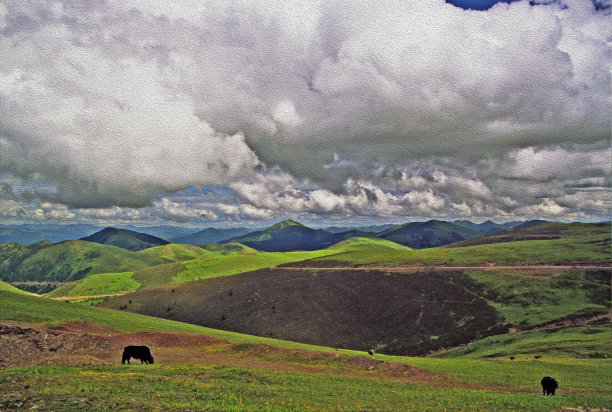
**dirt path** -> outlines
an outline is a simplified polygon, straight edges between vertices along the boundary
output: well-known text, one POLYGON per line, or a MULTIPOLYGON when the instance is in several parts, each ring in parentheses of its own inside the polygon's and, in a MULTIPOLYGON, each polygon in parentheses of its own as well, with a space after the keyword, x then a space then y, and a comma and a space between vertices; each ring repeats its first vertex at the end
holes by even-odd
POLYGON ((532 329, 539 330, 560 327, 579 326, 583 326, 591 324, 598 323, 602 321, 606 321, 608 323, 612 322, 612 312, 608 312, 607 314, 595 316, 590 318, 580 319, 569 319, 550 323, 543 325, 538 326, 532 329))
POLYGON ((543 265, 539 264, 529 265, 466 265, 458 266, 436 265, 404 266, 393 265, 391 266, 350 266, 320 267, 314 266, 310 267, 306 265, 298 267, 284 266, 272 267, 269 269, 296 270, 342 270, 346 269, 357 270, 376 270, 388 272, 407 272, 437 270, 443 271, 466 270, 492 270, 525 271, 529 270, 538 271, 581 270, 612 270, 612 265, 543 265))
POLYGON ((51 297, 52 300, 66 300, 78 302, 83 300, 95 298, 100 298, 120 296, 134 291, 121 291, 119 292, 109 293, 105 294, 87 295, 67 296, 51 297))

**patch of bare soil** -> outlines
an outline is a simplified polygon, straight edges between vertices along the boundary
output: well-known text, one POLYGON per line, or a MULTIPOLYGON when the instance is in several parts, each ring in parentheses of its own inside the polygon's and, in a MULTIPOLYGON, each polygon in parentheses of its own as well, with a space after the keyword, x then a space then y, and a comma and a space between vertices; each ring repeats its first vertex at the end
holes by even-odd
POLYGON ((0 324, 0 368, 20 366, 58 364, 65 365, 98 365, 107 363, 106 359, 111 355, 113 351, 109 341, 105 337, 86 334, 58 331, 46 328, 4 324, 0 324))
POLYGON ((141 345, 146 342, 150 345, 165 347, 190 346, 200 346, 230 344, 225 340, 204 335, 168 332, 146 331, 127 334, 116 335, 109 337, 109 340, 114 347, 122 347, 130 345, 141 345))
POLYGON ((64 324, 58 327, 53 329, 54 331, 67 332, 80 333, 84 333, 96 335, 110 335, 114 334, 121 333, 119 330, 104 326, 88 322, 74 322, 72 323, 64 324))
POLYGON ((112 329, 87 323, 68 324, 54 330, 45 327, 4 323, 0 325, 0 369, 19 366, 42 365, 60 365, 65 366, 118 364, 121 360, 122 349, 126 345, 133 344, 150 346, 156 364, 192 364, 223 365, 294 372, 329 374, 398 381, 417 384, 453 388, 478 389, 505 392, 532 392, 533 388, 512 386, 500 383, 483 387, 465 382, 458 378, 444 373, 427 371, 409 364, 383 361, 372 356, 349 356, 336 353, 280 348, 274 346, 247 342, 231 344, 224 340, 200 335, 164 332, 113 333, 112 329))

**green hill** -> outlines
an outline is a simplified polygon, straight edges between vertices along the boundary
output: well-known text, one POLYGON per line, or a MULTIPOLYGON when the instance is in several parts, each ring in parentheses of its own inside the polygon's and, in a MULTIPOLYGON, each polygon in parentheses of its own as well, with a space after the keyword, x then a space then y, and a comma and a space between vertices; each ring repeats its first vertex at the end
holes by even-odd
POLYGON ((519 238, 505 239, 504 232, 471 240, 477 245, 469 246, 464 242, 435 248, 415 250, 408 253, 400 250, 382 252, 365 248, 358 250, 346 250, 340 254, 318 258, 319 261, 332 260, 344 265, 407 265, 411 266, 428 265, 506 265, 539 263, 543 264, 606 263, 611 261, 612 251, 610 244, 610 224, 588 223, 573 223, 571 224, 557 224, 536 226, 522 230, 533 230, 540 233, 536 238, 520 240, 519 238), (549 226, 554 228, 557 234, 542 238, 542 234, 549 226), (478 239, 489 239, 484 242, 478 239))
POLYGON ((54 244, 47 242, 30 245, 6 244, 0 246, 0 273, 4 282, 30 282, 31 291, 37 291, 36 282, 46 285, 50 282, 70 282, 79 280, 94 274, 109 273, 132 272, 164 264, 213 257, 219 254, 194 246, 170 244, 134 252, 114 246, 76 240, 54 244))
POLYGON ((124 294, 137 290, 169 285, 175 285, 196 280, 231 275, 292 262, 296 262, 336 253, 331 250, 283 252, 259 252, 239 244, 217 245, 218 251, 212 251, 188 245, 176 245, 173 244, 133 253, 138 257, 142 258, 146 256, 150 259, 156 258, 164 263, 152 265, 144 268, 114 272, 90 274, 84 278, 64 285, 46 294, 47 297, 93 302, 99 302, 119 294, 124 294), (186 253, 192 247, 197 256, 186 253), (184 252, 178 254, 177 249, 184 252))
POLYGON ((118 247, 77 240, 54 244, 49 243, 30 245, 0 245, 0 272, 4 281, 54 281, 65 282, 79 279, 93 273, 118 272, 146 267, 165 262, 158 256, 142 256, 118 247))
POLYGON ((11 285, 7 283, 0 281, 0 291, 3 291, 17 293, 25 294, 28 293, 11 285))
POLYGON ((120 247, 132 251, 137 251, 156 246, 167 245, 169 242, 163 239, 147 234, 124 229, 119 229, 108 227, 89 236, 79 239, 81 240, 120 247))
POLYGON ((374 250, 383 251, 387 249, 406 252, 412 250, 411 248, 385 239, 358 237, 350 237, 330 247, 332 249, 342 252, 362 250, 366 250, 370 251, 374 250))
POLYGON ((460 226, 447 222, 436 220, 432 220, 425 222, 414 222, 401 225, 388 229, 376 235, 376 237, 392 241, 416 249, 430 248, 464 240, 482 235, 481 233, 473 229, 460 226))
POLYGON ((230 243, 224 244, 214 243, 211 243, 201 246, 203 249, 214 252, 224 255, 239 254, 251 254, 260 253, 254 249, 239 243, 230 243))
MULTIPOLYGON (((473 238, 448 245, 447 247, 461 247, 499 243, 512 242, 531 240, 551 240, 565 238, 576 238, 584 236, 594 236, 609 235, 612 228, 611 223, 575 223, 571 224, 549 223, 542 223, 537 225, 521 225, 515 228, 505 230, 483 236, 473 238)), ((610 237, 601 239, 600 246, 610 246, 610 237)))

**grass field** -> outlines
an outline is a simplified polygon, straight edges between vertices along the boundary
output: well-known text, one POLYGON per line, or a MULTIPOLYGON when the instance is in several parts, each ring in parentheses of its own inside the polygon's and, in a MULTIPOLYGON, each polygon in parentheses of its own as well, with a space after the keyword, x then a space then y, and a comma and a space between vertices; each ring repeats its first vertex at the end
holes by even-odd
POLYGON ((610 282, 611 270, 594 270, 540 271, 536 270, 523 272, 517 271, 484 270, 480 271, 467 271, 466 273, 480 284, 484 290, 484 298, 503 315, 505 323, 511 326, 523 329, 529 328, 557 320, 571 318, 583 318, 608 313, 610 306, 610 282))
POLYGON ((445 358, 466 356, 471 358, 494 357, 502 357, 506 359, 510 356, 522 359, 531 359, 535 355, 542 355, 548 358, 553 358, 573 356, 580 354, 580 356, 604 357, 612 359, 612 345, 611 341, 612 331, 610 324, 603 325, 564 327, 523 331, 484 338, 470 344, 435 356, 445 358))
MULTIPOLYGON (((346 375, 341 363, 291 358, 264 366, 241 367, 221 362, 210 364, 181 364, 78 366, 49 365, 0 369, 0 409, 40 410, 152 410, 160 407, 166 410, 204 409, 221 410, 367 410, 415 411, 428 410, 519 410, 542 411, 558 410, 563 406, 609 407, 612 403, 611 359, 574 359, 560 351, 560 356, 534 360, 529 356, 517 356, 517 360, 501 359, 468 359, 460 353, 451 354, 456 358, 422 358, 376 355, 376 359, 409 364, 440 375, 440 380, 409 382, 401 376, 390 377, 367 369, 346 375), (554 376, 561 383, 556 397, 542 397, 538 383, 542 376, 554 376), (306 372, 290 371, 296 368, 311 368, 306 372)), ((314 350, 349 355, 364 355, 359 352, 312 346, 209 329, 191 325, 86 305, 73 304, 8 292, 0 292, 0 320, 54 326, 75 322, 89 322, 128 332, 159 330, 208 335, 237 343, 246 341, 269 344, 280 347, 314 350)), ((602 340, 609 335, 609 327, 584 327, 585 344, 594 337, 602 340)), ((520 336, 528 332, 520 332, 514 335, 518 346, 522 340, 531 350, 537 348, 537 336, 520 336)), ((267 354, 251 355, 253 362, 265 361, 267 354)), ((514 350, 511 342, 495 342, 496 347, 510 345, 507 350, 514 350)), ((487 356, 485 344, 479 356, 487 356)), ((567 335, 568 344, 577 337, 567 335)), ((233 357, 241 360, 240 352, 236 352, 233 357)), ((474 351, 466 356, 476 356, 478 352, 474 351)))
MULTIPOLYGON (((485 385, 473 389, 441 387, 367 378, 349 377, 321 373, 317 374, 212 365, 165 365, 135 366, 128 367, 115 366, 63 367, 58 366, 17 368, 0 372, 0 391, 6 394, 0 406, 6 408, 57 410, 153 410, 161 407, 165 410, 291 410, 364 411, 485 410, 518 410, 541 411, 557 410, 564 406, 608 407, 612 402, 612 394, 597 392, 582 393, 578 391, 545 397, 541 395, 537 385, 544 368, 536 370, 522 381, 521 391, 488 391, 485 385)), ((524 371, 513 367, 513 372, 520 374, 524 371)), ((476 365, 470 364, 463 371, 470 369, 476 365)), ((496 375, 503 380, 505 375, 496 375)))
POLYGON ((16 293, 21 293, 23 294, 28 293, 24 291, 4 282, 0 281, 0 291, 4 291, 16 293))

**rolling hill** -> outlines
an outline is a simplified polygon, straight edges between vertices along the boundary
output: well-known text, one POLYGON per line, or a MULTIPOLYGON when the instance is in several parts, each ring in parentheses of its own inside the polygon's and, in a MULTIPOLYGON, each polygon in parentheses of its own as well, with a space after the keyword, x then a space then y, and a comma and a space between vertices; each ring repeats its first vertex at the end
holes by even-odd
POLYGON ((590 223, 586 224, 580 223, 569 224, 553 223, 543 223, 541 224, 535 224, 519 225, 514 228, 450 244, 446 246, 453 248, 480 245, 533 240, 552 240, 565 238, 567 239, 572 238, 577 239, 583 236, 599 236, 604 235, 598 245, 610 248, 610 238, 604 237, 609 233, 611 226, 609 223, 590 223))
POLYGON ((89 236, 81 238, 80 240, 102 244, 115 246, 132 251, 137 251, 149 248, 168 244, 169 242, 165 240, 148 234, 136 232, 130 230, 108 227, 89 236))
POLYGON ((376 237, 392 241, 416 249, 421 249, 435 247, 475 237, 480 236, 480 232, 469 228, 463 227, 447 222, 436 220, 431 220, 426 222, 414 222, 396 226, 386 230, 376 235, 376 237))
POLYGON ((502 231, 493 235, 478 237, 466 242, 474 242, 474 244, 456 243, 434 248, 413 250, 409 254, 404 251, 387 249, 384 253, 366 248, 358 250, 347 249, 335 255, 317 258, 314 264, 331 266, 330 260, 336 265, 395 265, 410 266, 433 265, 489 265, 542 264, 607 264, 611 262, 612 250, 610 243, 610 223, 572 223, 535 226, 532 230, 537 234, 550 230, 549 226, 556 227, 557 235, 536 235, 533 239, 507 238, 502 231))
POLYGON ((42 242, 32 245, 8 244, 0 245, 0 269, 1 279, 6 282, 28 282, 27 290, 39 293, 48 292, 48 289, 42 290, 38 286, 48 287, 49 282, 55 282, 54 288, 63 283, 78 280, 92 274, 103 273, 115 273, 133 271, 168 263, 206 257, 217 254, 191 245, 175 245, 171 244, 135 252, 114 246, 78 240, 56 243, 42 242))

